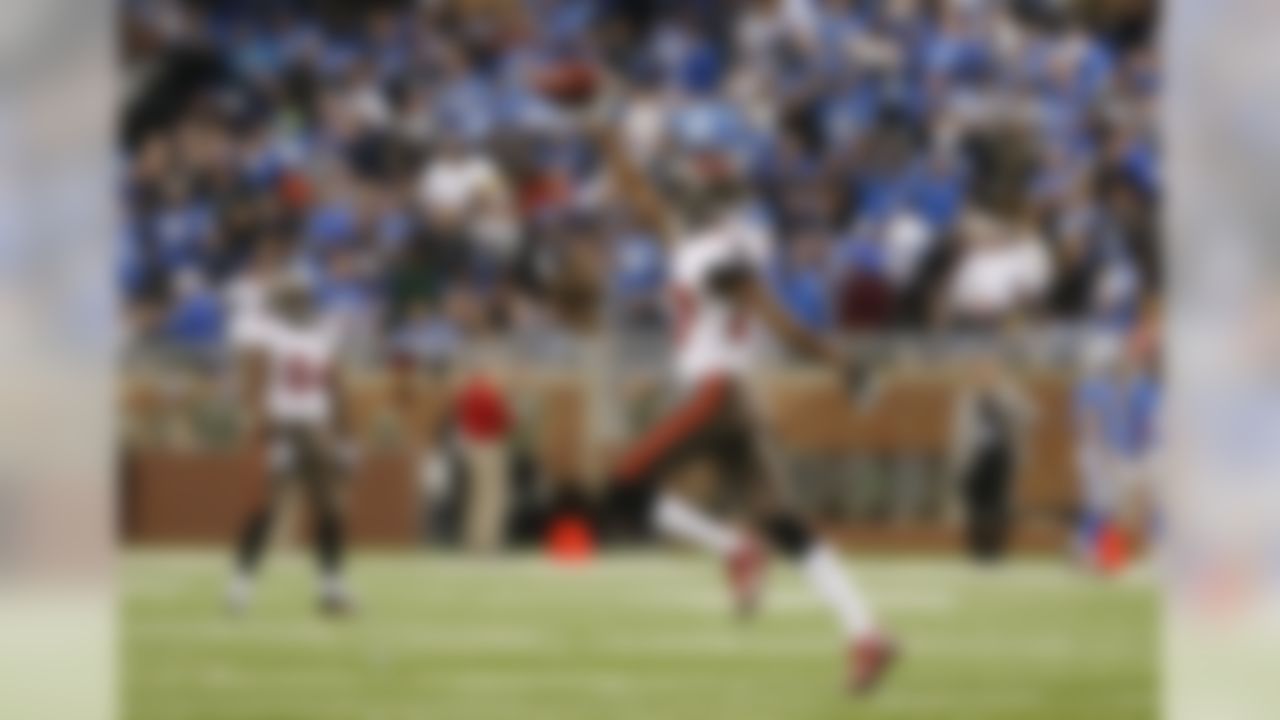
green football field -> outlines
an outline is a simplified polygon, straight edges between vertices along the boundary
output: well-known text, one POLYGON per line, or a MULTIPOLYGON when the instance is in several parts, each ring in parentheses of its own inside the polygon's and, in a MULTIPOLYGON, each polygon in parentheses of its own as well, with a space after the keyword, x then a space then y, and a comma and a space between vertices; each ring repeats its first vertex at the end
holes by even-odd
POLYGON ((842 651, 829 618, 788 567, 773 568, 765 611, 747 625, 730 616, 718 566, 700 558, 657 553, 604 559, 584 567, 558 567, 532 557, 475 562, 442 555, 355 555, 351 568, 362 606, 358 617, 329 621, 314 613, 310 565, 301 555, 270 558, 253 612, 237 619, 223 614, 220 600, 228 561, 216 553, 133 551, 125 556, 122 575, 123 718, 130 720, 653 720, 773 720, 847 718, 939 718, 949 720, 1139 720, 1156 716, 1156 596, 1149 580, 1134 578, 1105 583, 1081 576, 1053 560, 1017 561, 999 570, 981 570, 952 559, 863 559, 852 566, 903 644, 904 660, 876 697, 860 702, 841 692, 842 651))

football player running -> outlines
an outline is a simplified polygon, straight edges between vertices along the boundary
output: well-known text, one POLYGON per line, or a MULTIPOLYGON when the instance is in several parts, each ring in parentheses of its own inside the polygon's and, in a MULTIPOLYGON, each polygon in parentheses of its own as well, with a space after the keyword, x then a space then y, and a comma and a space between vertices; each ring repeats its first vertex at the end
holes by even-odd
POLYGON ((731 152, 713 142, 690 145, 679 158, 650 177, 629 155, 610 122, 588 121, 603 156, 614 192, 626 203, 633 215, 666 245, 669 261, 668 288, 674 316, 672 374, 680 399, 667 415, 631 444, 618 462, 608 495, 611 514, 629 527, 648 529, 707 550, 724 559, 739 609, 747 613, 756 606, 764 566, 763 555, 754 541, 701 511, 663 483, 670 473, 697 456, 714 459, 724 479, 744 489, 754 533, 795 564, 838 621, 847 646, 849 687, 860 694, 871 691, 894 661, 895 647, 881 628, 861 590, 846 571, 837 553, 788 500, 785 481, 747 378, 758 365, 767 335, 843 374, 861 390, 871 376, 829 342, 797 324, 782 307, 765 280, 773 239, 749 209, 747 177, 731 152))

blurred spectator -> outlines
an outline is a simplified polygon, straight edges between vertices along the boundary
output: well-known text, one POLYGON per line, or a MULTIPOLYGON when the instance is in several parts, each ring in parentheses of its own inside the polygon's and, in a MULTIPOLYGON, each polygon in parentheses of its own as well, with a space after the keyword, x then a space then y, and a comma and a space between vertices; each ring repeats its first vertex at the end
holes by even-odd
POLYGON ((164 336, 182 346, 200 349, 208 349, 221 342, 225 316, 218 296, 195 270, 186 269, 179 272, 175 281, 174 297, 163 326, 164 336))
POLYGON ((393 340, 394 348, 399 355, 429 367, 444 368, 453 364, 462 348, 462 336, 456 325, 429 300, 419 299, 412 304, 403 323, 398 327, 393 340))
POLYGON ((661 244, 653 237, 638 233, 629 233, 619 238, 614 254, 615 259, 612 288, 623 318, 631 327, 650 328, 660 323, 662 314, 662 294, 666 274, 665 261, 661 244))
POLYGON ((373 335, 379 328, 380 306, 377 287, 374 283, 369 257, 352 249, 340 249, 330 252, 324 260, 324 265, 318 272, 317 289, 321 307, 334 318, 348 344, 347 351, 370 346, 377 338, 373 335))
POLYGON ((835 327, 828 285, 828 250, 823 238, 812 235, 798 235, 791 240, 775 272, 775 283, 782 301, 799 322, 817 331, 826 331, 835 327))
POLYGON ((495 258, 509 260, 517 250, 518 232, 510 190, 504 177, 492 159, 486 154, 451 131, 444 135, 435 155, 425 168, 419 183, 419 195, 426 213, 438 227, 461 230, 486 253, 495 258))
POLYGON ((992 218, 975 214, 965 220, 962 238, 963 244, 946 296, 945 317, 963 326, 996 327, 1009 319, 1037 309, 1048 290, 1052 272, 1052 260, 1046 244, 1034 227, 1024 222, 1019 224, 1000 223, 992 218))
POLYGON ((930 253, 937 236, 930 224, 924 217, 909 209, 901 208, 890 215, 883 225, 885 275, 897 294, 908 293, 918 280, 924 263, 930 253))

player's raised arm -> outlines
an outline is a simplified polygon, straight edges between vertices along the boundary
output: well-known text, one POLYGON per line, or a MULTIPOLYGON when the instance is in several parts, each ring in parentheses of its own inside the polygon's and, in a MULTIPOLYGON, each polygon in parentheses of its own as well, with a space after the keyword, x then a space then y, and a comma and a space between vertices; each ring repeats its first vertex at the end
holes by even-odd
POLYGON ((847 368, 847 361, 836 345, 798 323, 782 305, 772 291, 763 283, 753 283, 748 299, 753 309, 774 334, 782 339, 794 350, 819 361, 844 374, 847 368))
POLYGON ((640 222, 664 244, 671 241, 671 217, 660 194, 643 169, 638 166, 627 150, 615 123, 606 118, 597 117, 590 121, 591 133, 600 152, 615 192, 640 222))
POLYGON ((567 57, 550 60, 531 73, 531 84, 548 100, 563 110, 595 144, 601 155, 614 190, 640 223, 666 243, 670 241, 669 217, 661 197, 642 168, 638 167, 628 151, 618 129, 622 105, 614 83, 600 64, 584 57, 567 57))

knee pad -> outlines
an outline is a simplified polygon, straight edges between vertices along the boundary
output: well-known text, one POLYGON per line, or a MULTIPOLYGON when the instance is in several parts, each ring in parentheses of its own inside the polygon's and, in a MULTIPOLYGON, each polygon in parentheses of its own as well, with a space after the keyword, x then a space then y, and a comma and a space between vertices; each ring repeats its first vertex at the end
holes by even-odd
POLYGON ((629 534, 644 532, 649 527, 657 495, 652 483, 631 481, 633 482, 614 482, 609 489, 606 502, 606 512, 613 522, 629 534))
POLYGON ((763 525, 763 530, 770 541, 779 552, 788 557, 794 559, 802 557, 813 546, 813 536, 807 526, 792 515, 776 515, 765 521, 763 525))

